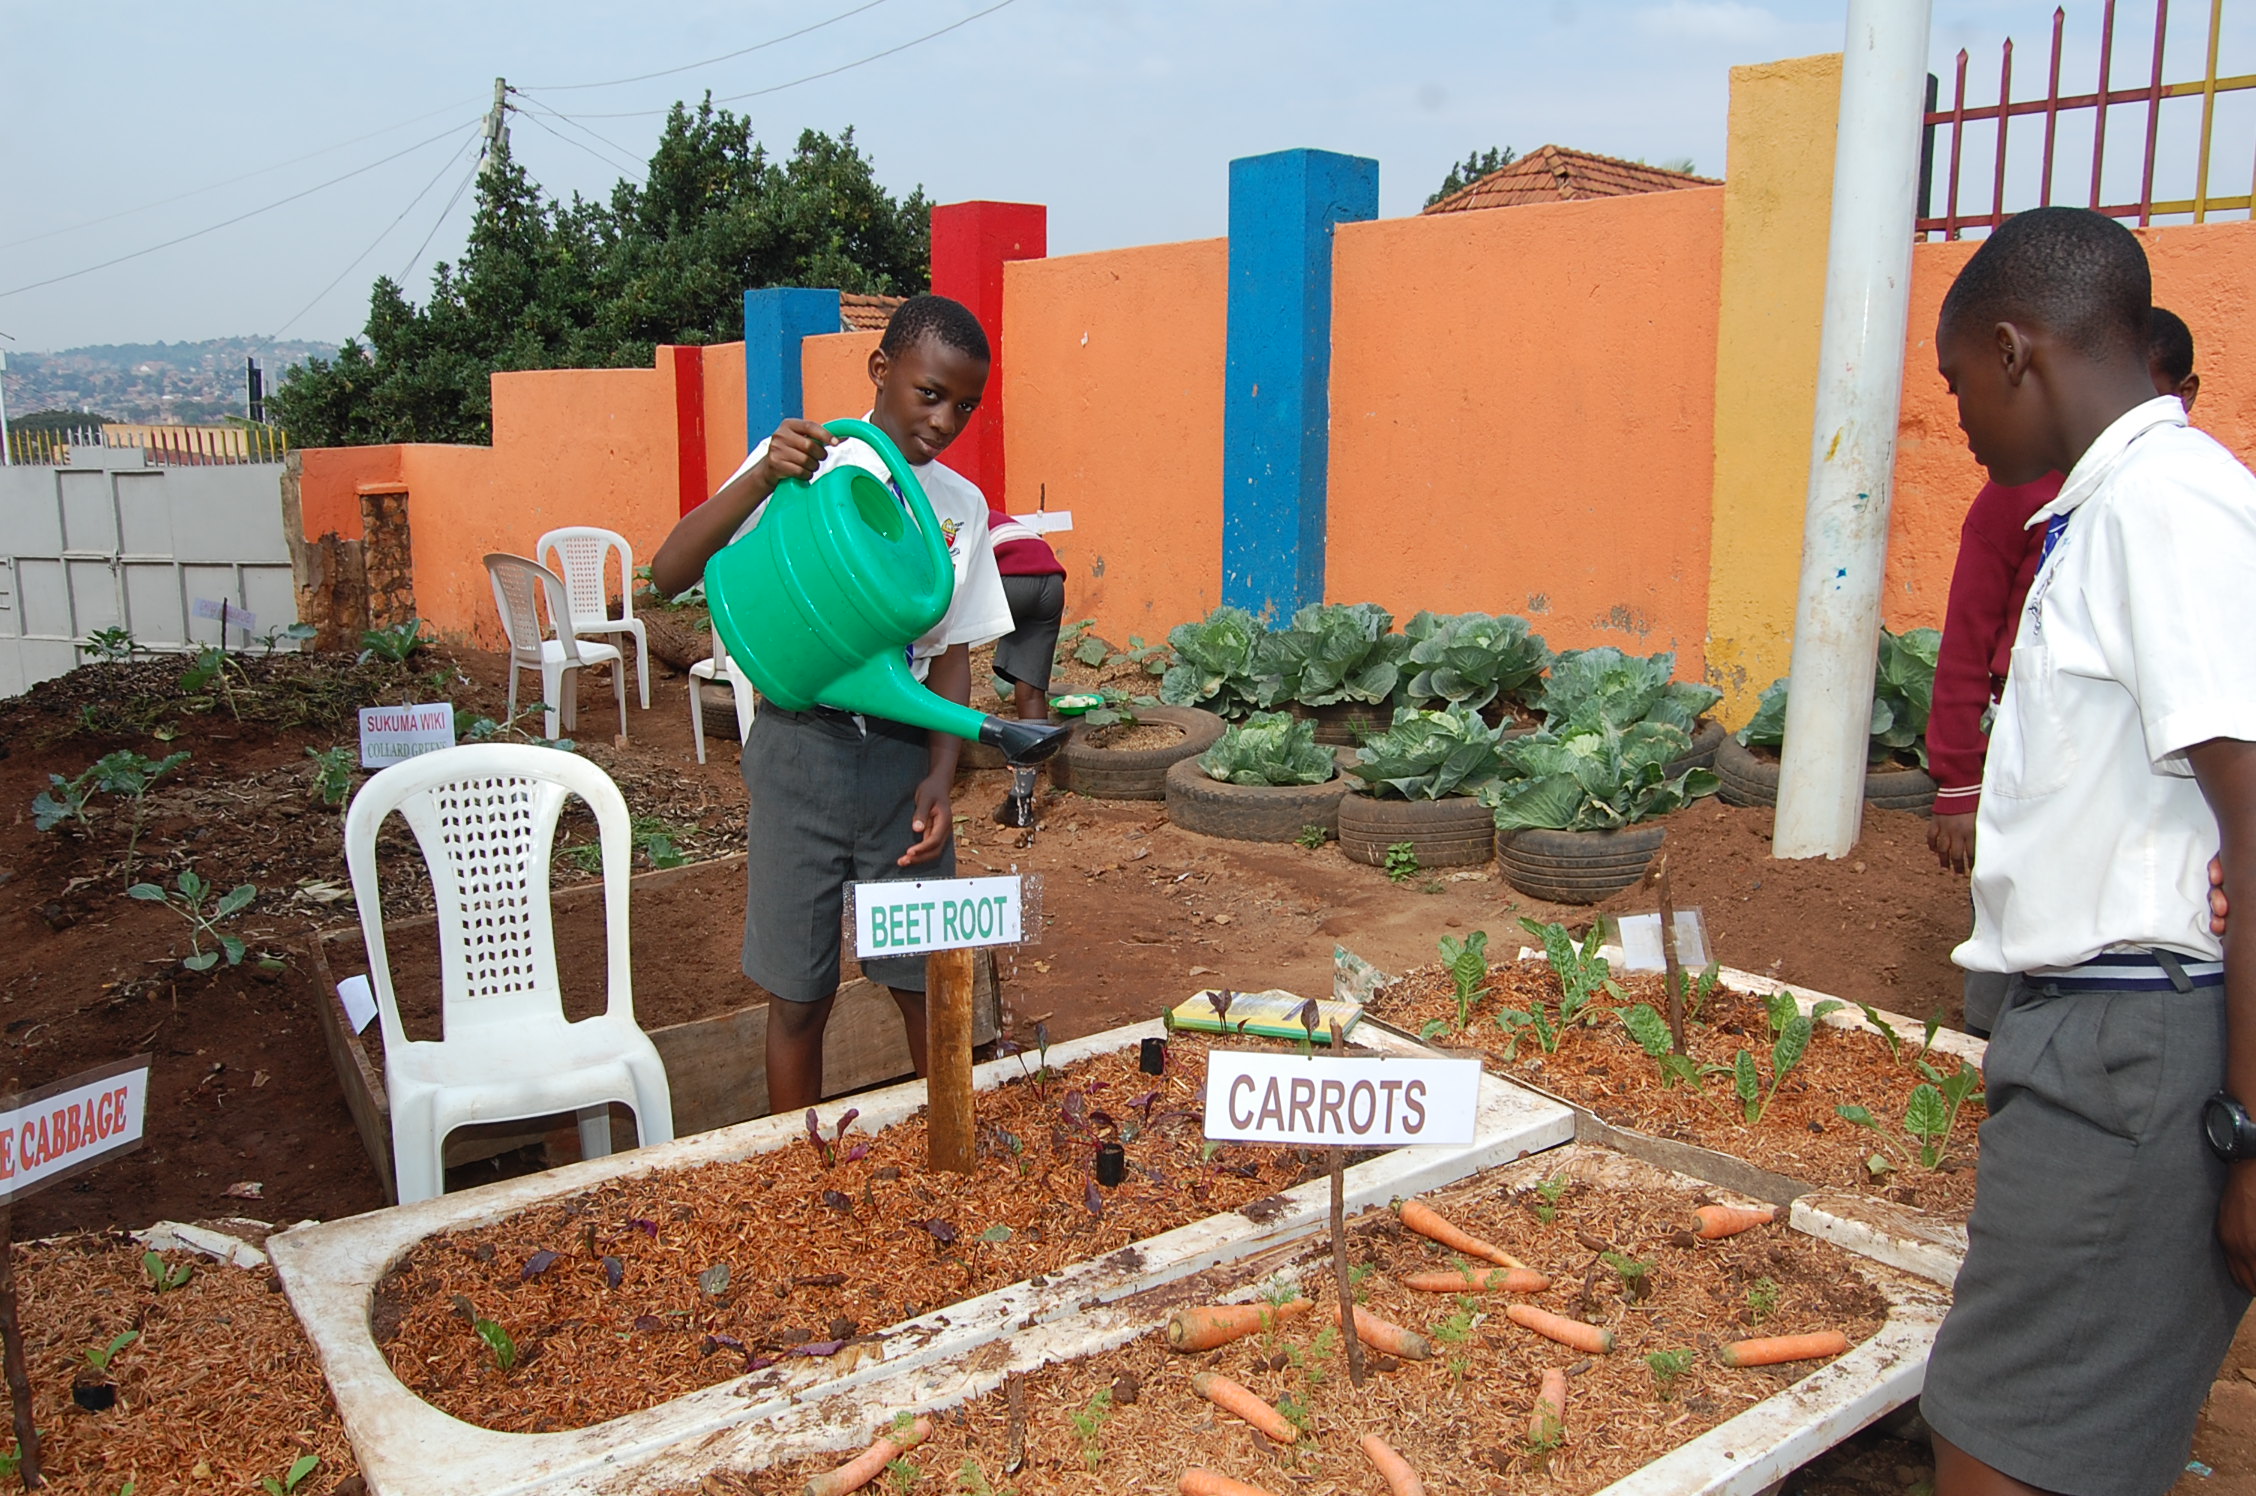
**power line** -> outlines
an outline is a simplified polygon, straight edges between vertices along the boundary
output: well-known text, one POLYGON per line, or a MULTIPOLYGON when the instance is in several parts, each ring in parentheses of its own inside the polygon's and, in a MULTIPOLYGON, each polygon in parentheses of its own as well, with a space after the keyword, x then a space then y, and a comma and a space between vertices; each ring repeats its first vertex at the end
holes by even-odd
MULTIPOLYGON (((277 339, 332 292, 346 276, 372 253, 439 182, 463 155, 463 147, 459 147, 441 165, 438 171, 366 247, 308 302, 278 327, 271 336, 277 339)), ((464 142, 465 146, 475 143, 477 137, 473 136, 464 142)))
POLYGON ((184 243, 263 214, 367 172, 455 134, 471 121, 461 121, 445 130, 390 155, 274 201, 180 236, 93 264, 0 292, 1 299, 80 277, 184 243))
MULTIPOLYGON (((928 33, 853 61, 777 84, 716 99, 717 103, 732 103, 765 96, 862 67, 935 39, 1009 6, 1018 0, 998 0, 998 2, 928 33)), ((589 113, 578 117, 584 119, 643 118, 666 115, 670 110, 650 110, 589 113)))
POLYGON ((532 86, 546 92, 571 91, 612 87, 685 72, 741 57, 817 31, 874 8, 888 0, 865 0, 865 2, 828 18, 738 50, 679 66, 612 80, 566 85, 543 84, 532 86))
POLYGON ((561 133, 544 122, 538 113, 519 111, 526 120, 558 140, 595 159, 604 166, 611 169, 621 169, 617 159, 604 155, 596 149, 561 133))
MULTIPOLYGON (((571 117, 549 108, 539 106, 536 101, 533 107, 518 106, 518 112, 529 121, 539 126, 557 138, 611 165, 633 173, 641 173, 645 168, 643 163, 636 161, 628 149, 579 123, 571 117), (608 152, 599 150, 564 135, 542 122, 544 118, 566 125, 595 141, 608 152)), ((512 89, 520 98, 531 99, 524 91, 512 89)))
POLYGON ((14 240, 0 242, 0 249, 7 249, 110 222, 244 181, 350 147, 440 114, 452 111, 471 101, 465 100, 443 106, 357 137, 312 151, 297 157, 184 191, 162 199, 14 240))
POLYGON ((440 227, 446 222, 471 182, 476 178, 484 159, 482 152, 479 159, 473 162, 469 171, 465 174, 439 216, 397 278, 397 283, 404 287, 407 280, 440 227))

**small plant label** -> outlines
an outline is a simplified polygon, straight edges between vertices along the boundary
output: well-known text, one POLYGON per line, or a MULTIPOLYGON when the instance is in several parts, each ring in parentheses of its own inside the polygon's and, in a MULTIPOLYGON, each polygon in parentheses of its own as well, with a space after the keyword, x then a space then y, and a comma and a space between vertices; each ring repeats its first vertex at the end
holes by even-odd
POLYGON ((368 975, 356 974, 338 983, 336 990, 341 1005, 354 1033, 362 1033, 377 1014, 378 1006, 368 975))
POLYGON ((257 625, 257 614, 224 599, 220 600, 197 598, 192 602, 192 615, 197 618, 220 622, 225 626, 240 629, 247 635, 254 633, 257 625))
POLYGON ((455 721, 452 703, 442 702, 397 706, 369 707, 360 709, 361 767, 379 769, 435 750, 456 746, 455 721))
POLYGON ((146 1055, 96 1068, 0 1102, 0 1203, 34 1192, 136 1146, 142 1141, 148 1091, 149 1059, 146 1055))
MULTIPOLYGON (((1660 915, 1656 912, 1620 916, 1611 932, 1624 951, 1623 970, 1656 973, 1666 970, 1660 915)), ((1680 966, 1695 973, 1710 963, 1702 912, 1697 907, 1674 910, 1674 926, 1680 966)))
POLYGON ((853 884, 853 911, 857 957, 919 955, 942 950, 1021 943, 1025 919, 1025 889, 1018 875, 942 880, 888 880, 853 884))
POLYGON ((1215 1050, 1209 1056, 1205 1102, 1206 1139, 1328 1146, 1466 1145, 1474 1140, 1481 1068, 1480 1061, 1384 1057, 1306 1057, 1271 1053, 1215 1050))
POLYGON ((1038 511, 1011 516, 1015 521, 1038 534, 1056 533, 1070 531, 1073 527, 1072 510, 1038 511))

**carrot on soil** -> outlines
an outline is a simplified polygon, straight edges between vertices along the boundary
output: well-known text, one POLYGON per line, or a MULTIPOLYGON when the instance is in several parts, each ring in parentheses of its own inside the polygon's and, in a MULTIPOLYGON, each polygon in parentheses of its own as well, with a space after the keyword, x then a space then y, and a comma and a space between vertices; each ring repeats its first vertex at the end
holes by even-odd
POLYGON ((1269 1331, 1313 1307, 1310 1299, 1298 1298, 1282 1305, 1256 1304, 1203 1306, 1180 1310, 1169 1320, 1166 1330, 1169 1349, 1185 1352, 1207 1351, 1253 1333, 1269 1331))
POLYGON ((1701 1205, 1694 1211, 1699 1223, 1695 1234, 1701 1239, 1714 1240, 1725 1238, 1759 1225, 1772 1223, 1776 1217, 1776 1208, 1771 1206, 1741 1207, 1718 1204, 1701 1205))
POLYGON ((1756 1367, 1800 1360, 1824 1358, 1845 1353, 1849 1348, 1848 1338, 1839 1331, 1825 1331, 1806 1334, 1746 1339, 1722 1345, 1716 1353, 1721 1364, 1733 1367, 1756 1367))
POLYGON ((1611 1331, 1525 1304, 1507 1305, 1506 1315, 1512 1322, 1564 1345, 1593 1354, 1609 1354, 1614 1346, 1614 1336, 1611 1331))
POLYGON ((1400 1213, 1401 1222, 1406 1228, 1468 1256, 1509 1268, 1528 1268, 1526 1263, 1488 1242, 1462 1231, 1428 1206, 1414 1200, 1403 1203, 1400 1213))
POLYGON ((1217 1373, 1201 1372, 1192 1377, 1193 1390, 1220 1408, 1252 1425, 1275 1442, 1291 1444, 1298 1439, 1298 1429, 1284 1415, 1241 1384, 1217 1373))
POLYGON ((804 1496, 843 1496, 862 1489, 900 1455, 930 1436, 933 1426, 929 1418, 919 1417, 907 1428, 880 1437, 860 1455, 834 1470, 810 1479, 804 1489, 804 1496))
POLYGON ((1563 1440, 1565 1432, 1564 1417, 1567 1393, 1566 1373, 1562 1368, 1545 1369, 1542 1374, 1529 1425, 1529 1440, 1539 1445, 1555 1444, 1563 1440))
POLYGON ((1409 1463, 1376 1433, 1363 1435, 1359 1445, 1387 1483, 1390 1496, 1425 1496, 1423 1483, 1409 1463))
POLYGON ((1433 1354, 1433 1346, 1426 1336, 1378 1317, 1356 1304, 1353 1308, 1353 1322, 1356 1336, 1369 1349, 1405 1360, 1422 1361, 1430 1359, 1433 1354))
POLYGON ((1498 1291, 1517 1293, 1541 1293, 1548 1289, 1551 1280, 1545 1275, 1532 1269, 1493 1267, 1479 1270, 1469 1269, 1420 1271, 1403 1275, 1396 1280, 1405 1288, 1420 1292, 1443 1293, 1498 1291))
POLYGON ((1192 1467, 1185 1470, 1179 1479, 1178 1490, 1181 1496, 1272 1496, 1267 1490, 1200 1467, 1192 1467))

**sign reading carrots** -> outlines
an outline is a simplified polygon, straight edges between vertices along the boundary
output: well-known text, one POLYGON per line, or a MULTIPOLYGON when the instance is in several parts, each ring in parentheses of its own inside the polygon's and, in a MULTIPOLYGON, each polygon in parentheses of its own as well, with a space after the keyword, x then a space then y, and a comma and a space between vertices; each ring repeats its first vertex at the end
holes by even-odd
POLYGON ((1328 1146, 1466 1145, 1474 1139, 1480 1071, 1478 1060, 1309 1056, 1217 1050, 1209 1056, 1205 1105, 1205 1135, 1208 1139, 1328 1146))

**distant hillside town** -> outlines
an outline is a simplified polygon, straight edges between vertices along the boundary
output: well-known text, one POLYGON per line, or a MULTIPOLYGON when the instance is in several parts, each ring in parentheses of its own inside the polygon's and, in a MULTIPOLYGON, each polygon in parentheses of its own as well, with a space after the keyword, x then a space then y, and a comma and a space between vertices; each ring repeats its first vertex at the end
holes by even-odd
POLYGON ((285 369, 312 356, 334 357, 337 346, 320 342, 241 337, 174 343, 99 345, 48 352, 7 351, 4 385, 7 414, 12 422, 43 411, 85 411, 116 421, 197 424, 246 415, 246 360, 256 358, 263 371, 266 390, 273 391, 285 369))

